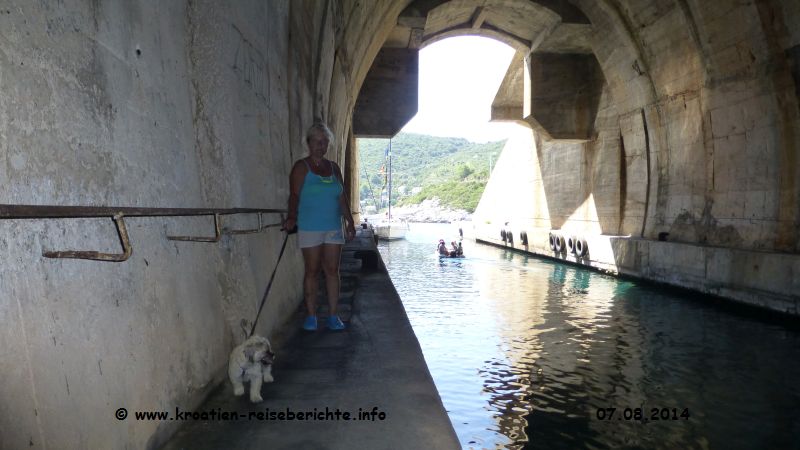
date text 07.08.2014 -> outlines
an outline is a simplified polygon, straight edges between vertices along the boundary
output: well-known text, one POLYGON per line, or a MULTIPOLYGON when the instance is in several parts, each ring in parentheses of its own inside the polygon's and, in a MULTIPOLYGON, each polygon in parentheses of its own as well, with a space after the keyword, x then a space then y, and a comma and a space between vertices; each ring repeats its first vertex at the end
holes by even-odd
POLYGON ((597 419, 605 421, 609 420, 649 422, 654 421, 668 421, 687 420, 691 417, 688 408, 659 408, 655 407, 651 408, 643 408, 639 407, 618 409, 618 408, 609 407, 607 408, 597 408, 595 415, 597 419))

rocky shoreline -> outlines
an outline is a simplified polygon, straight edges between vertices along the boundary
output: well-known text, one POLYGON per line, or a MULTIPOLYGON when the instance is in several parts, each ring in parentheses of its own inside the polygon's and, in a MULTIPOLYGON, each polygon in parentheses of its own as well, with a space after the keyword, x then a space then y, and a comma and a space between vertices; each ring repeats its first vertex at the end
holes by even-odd
MULTIPOLYGON (((422 223, 447 223, 471 220, 472 215, 464 210, 454 210, 441 205, 438 198, 430 200, 425 200, 417 205, 410 205, 395 207, 392 208, 392 214, 393 218, 409 222, 422 223)), ((385 216, 379 214, 368 217, 371 222, 376 222, 385 216)))

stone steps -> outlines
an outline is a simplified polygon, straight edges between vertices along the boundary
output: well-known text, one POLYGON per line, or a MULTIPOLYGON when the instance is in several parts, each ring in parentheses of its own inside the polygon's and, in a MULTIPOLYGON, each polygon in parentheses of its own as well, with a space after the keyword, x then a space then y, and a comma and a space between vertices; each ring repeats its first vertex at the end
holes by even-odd
POLYGON ((340 273, 356 273, 361 271, 362 267, 362 260, 353 258, 345 259, 343 258, 340 264, 340 273))
MULTIPOLYGON (((338 301, 340 316, 345 321, 349 320, 351 307, 358 283, 358 277, 356 273, 360 272, 362 267, 362 261, 354 256, 356 251, 343 251, 340 266, 340 278, 339 301, 338 301)), ((327 317, 328 303, 324 274, 319 279, 317 305, 317 312, 320 317, 324 316, 327 317)), ((306 307, 301 304, 301 308, 306 307)))
MULTIPOLYGON (((341 254, 340 269, 340 286, 339 299, 337 307, 339 317, 345 322, 349 322, 353 312, 353 303, 359 283, 360 273, 365 270, 370 272, 370 268, 365 268, 362 258, 365 252, 375 252, 375 248, 371 238, 367 236, 363 239, 357 239, 347 244, 341 254)), ((320 326, 323 330, 329 313, 329 309, 324 275, 320 273, 318 288, 317 307, 316 311, 320 326)), ((300 312, 305 313, 305 304, 301 303, 298 308, 300 312)))

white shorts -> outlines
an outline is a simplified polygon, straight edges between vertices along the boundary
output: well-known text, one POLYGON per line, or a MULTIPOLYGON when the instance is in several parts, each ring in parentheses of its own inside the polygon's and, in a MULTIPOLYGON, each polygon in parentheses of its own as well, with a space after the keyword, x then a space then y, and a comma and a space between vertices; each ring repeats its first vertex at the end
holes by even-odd
POLYGON ((343 245, 345 241, 342 230, 320 231, 306 231, 298 230, 297 234, 298 236, 298 244, 300 248, 305 248, 316 247, 325 244, 338 244, 343 245))

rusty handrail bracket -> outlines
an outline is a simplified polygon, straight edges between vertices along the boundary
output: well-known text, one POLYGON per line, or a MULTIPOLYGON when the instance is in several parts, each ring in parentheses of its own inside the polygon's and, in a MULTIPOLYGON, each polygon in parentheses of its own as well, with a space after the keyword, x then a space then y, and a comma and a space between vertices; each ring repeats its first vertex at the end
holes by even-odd
POLYGON ((286 217, 283 212, 279 213, 280 220, 279 222, 265 225, 261 228, 264 229, 277 227, 281 227, 281 230, 286 219, 286 217))
POLYGON ((113 217, 121 244, 124 252, 119 254, 106 253, 95 251, 43 251, 42 256, 49 258, 59 258, 82 259, 112 262, 125 262, 132 254, 132 248, 122 214, 115 214, 113 217))
POLYGON ((258 213, 257 216, 258 220, 258 224, 257 228, 251 229, 240 229, 242 230, 234 229, 224 229, 223 232, 225 234, 235 235, 244 234, 253 234, 262 232, 265 229, 262 226, 262 213, 258 213))
POLYGON ((185 236, 167 236, 168 240, 180 241, 203 242, 219 242, 222 234, 221 229, 222 220, 220 213, 215 213, 214 216, 215 232, 215 236, 211 237, 185 236))
POLYGON ((283 224, 281 221, 280 223, 276 223, 264 225, 262 229, 263 230, 270 228, 279 227, 283 226, 283 224))
MULTIPOLYGON (((286 209, 250 208, 173 208, 151 207, 101 206, 26 205, 0 203, 0 220, 31 219, 101 218, 113 217, 123 249, 122 254, 113 254, 94 251, 43 251, 42 256, 49 258, 67 258, 119 262, 126 261, 133 254, 123 217, 178 217, 215 215, 215 237, 167 236, 169 240, 204 242, 218 242, 221 238, 221 215, 242 214, 259 214, 259 226, 258 231, 282 225, 280 224, 262 225, 262 214, 275 213, 281 214, 282 220, 286 209)), ((237 231, 252 233, 256 230, 231 230, 231 234, 245 234, 237 231)))
POLYGON ((253 234, 262 232, 267 229, 270 228, 282 226, 283 222, 283 214, 280 214, 281 218, 281 222, 277 223, 267 224, 263 224, 262 215, 263 213, 258 212, 258 224, 257 228, 249 229, 243 229, 239 230, 235 229, 223 229, 223 233, 232 235, 249 234, 253 234))

